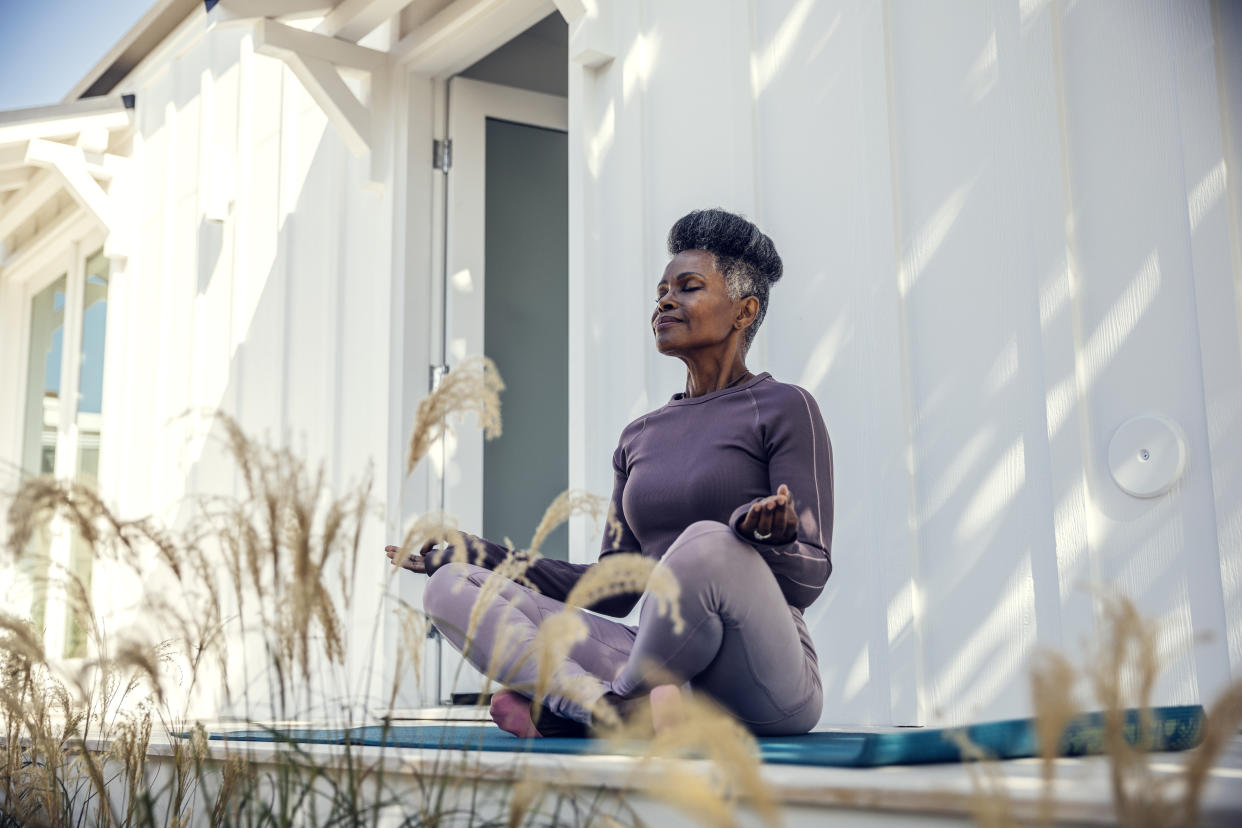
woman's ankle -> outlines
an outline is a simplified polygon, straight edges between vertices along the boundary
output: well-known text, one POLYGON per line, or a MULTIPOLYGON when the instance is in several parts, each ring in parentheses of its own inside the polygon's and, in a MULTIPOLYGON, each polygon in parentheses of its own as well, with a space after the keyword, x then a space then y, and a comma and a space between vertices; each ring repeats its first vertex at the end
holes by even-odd
POLYGON ((506 690, 493 695, 489 710, 492 720, 504 731, 521 738, 537 738, 543 736, 536 727, 531 717, 531 702, 519 693, 506 690))
POLYGON ((653 730, 658 735, 671 729, 680 723, 683 718, 683 703, 681 690, 679 686, 674 684, 666 684, 653 688, 650 695, 651 714, 653 730))

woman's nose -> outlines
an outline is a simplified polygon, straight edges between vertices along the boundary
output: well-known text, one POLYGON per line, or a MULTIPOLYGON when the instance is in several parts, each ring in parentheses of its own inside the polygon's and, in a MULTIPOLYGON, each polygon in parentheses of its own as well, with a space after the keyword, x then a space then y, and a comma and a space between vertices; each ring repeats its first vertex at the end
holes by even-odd
POLYGON ((657 311, 671 310, 676 307, 676 303, 671 298, 671 294, 667 293, 660 297, 657 297, 656 301, 657 311))

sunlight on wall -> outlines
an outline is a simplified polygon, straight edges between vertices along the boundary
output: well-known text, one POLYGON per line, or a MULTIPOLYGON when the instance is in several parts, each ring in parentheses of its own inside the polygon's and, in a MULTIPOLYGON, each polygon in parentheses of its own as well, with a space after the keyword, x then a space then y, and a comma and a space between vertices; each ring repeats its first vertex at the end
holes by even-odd
POLYGON ((1102 319, 1083 347, 1084 391, 1089 391, 1099 374, 1107 369, 1120 348, 1135 329, 1154 301, 1161 288, 1161 274, 1158 250, 1153 249, 1148 255, 1134 278, 1102 319))
POLYGON ((978 104, 996 85, 998 81, 997 41, 994 29, 981 51, 974 61, 965 78, 964 84, 969 91, 972 103, 978 104))
POLYGON ((1046 415, 1048 422, 1048 435, 1050 440, 1056 437, 1075 409, 1077 394, 1075 377, 1071 374, 1049 385, 1046 395, 1046 415))
POLYGON ((930 680, 931 698, 935 706, 970 711, 983 707, 995 698, 1003 685, 1011 680, 1029 655, 1029 650, 1015 642, 1014 619, 1034 619, 1034 593, 1028 559, 1023 558, 1005 583, 1000 595, 985 618, 958 649, 955 657, 947 661, 944 668, 930 680))
POLYGON ((897 642, 903 636, 912 631, 914 620, 920 615, 921 597, 921 590, 915 581, 911 579, 903 583, 890 602, 887 610, 888 628, 888 634, 890 646, 897 642))
POLYGON ((814 392, 831 369, 836 358, 847 343, 852 339, 853 333, 852 323, 843 315, 837 318, 811 351, 797 384, 814 392))
POLYGON ((963 210, 968 195, 982 173, 976 172, 970 179, 959 186, 946 198, 917 232, 908 247, 899 269, 899 291, 903 297, 907 296, 948 235, 963 210))
POLYGON ((1019 366, 1017 338, 1016 333, 1010 333, 1006 343, 984 377, 983 386, 984 391, 989 394, 997 394, 1007 385, 1018 376, 1019 366))
MULTIPOLYGON (((750 63, 751 84, 753 97, 757 99, 779 73, 794 50, 799 33, 803 31, 807 19, 814 4, 814 0, 798 0, 780 25, 768 44, 760 51, 752 52, 750 63)), ((828 40, 835 32, 842 20, 839 11, 823 36, 824 41, 828 40)))
POLYGON ((926 522, 943 508, 966 480, 972 471, 983 458, 990 447, 995 435, 995 427, 988 425, 983 425, 970 436, 969 440, 956 451, 937 479, 928 483, 926 496, 920 500, 920 523, 926 522))
POLYGON ((467 267, 454 272, 450 278, 450 284, 455 291, 462 293, 472 293, 474 289, 471 272, 467 267))
POLYGON ((975 539, 990 521, 1003 516, 1024 485, 1026 476, 1024 439, 1020 436, 1003 453, 964 508, 954 536, 960 543, 967 543, 975 539))
POLYGON ((1222 158, 1192 189, 1188 196, 1188 204, 1190 223, 1192 233, 1196 230, 1204 217, 1213 209, 1220 200, 1225 191, 1226 183, 1226 164, 1222 158))
POLYGON ((602 164, 612 146, 615 135, 615 102, 610 101, 599 124, 587 140, 587 164, 592 179, 598 180, 602 169, 602 164))
POLYGON ((865 688, 870 679, 869 660, 870 644, 865 644, 859 652, 848 672, 842 690, 844 701, 848 703, 857 697, 865 688))
POLYGON ((1043 13, 1049 4, 1050 0, 1020 0, 1019 4, 1020 26, 1021 30, 1025 35, 1027 28, 1035 22, 1035 18, 1043 13))
POLYGON ((636 86, 640 86, 644 91, 651 75, 658 51, 659 42, 657 34, 651 33, 645 35, 640 33, 635 38, 622 63, 622 81, 623 103, 628 102, 636 86))
POLYGON ((1060 597, 1063 604, 1070 599, 1071 594, 1085 590, 1087 583, 1096 577, 1091 571, 1093 561, 1088 552, 1087 524, 1083 513, 1086 496, 1085 482, 1080 475, 1054 506, 1054 518, 1053 523, 1060 597))
POLYGON ((1051 323, 1066 307, 1070 299, 1070 281, 1068 271, 1067 259, 1062 255, 1050 271, 1047 277, 1041 281, 1040 294, 1039 299, 1041 328, 1046 332, 1051 323))

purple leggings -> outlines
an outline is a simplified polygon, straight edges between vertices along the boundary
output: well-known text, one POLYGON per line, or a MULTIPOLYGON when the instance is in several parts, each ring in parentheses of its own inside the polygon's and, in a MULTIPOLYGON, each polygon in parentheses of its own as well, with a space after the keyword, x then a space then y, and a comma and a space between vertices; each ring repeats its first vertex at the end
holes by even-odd
MULTIPOLYGON (((768 565, 723 523, 702 520, 689 526, 672 545, 657 566, 670 568, 680 587, 679 607, 685 628, 675 633, 672 620, 659 612, 656 600, 644 601, 637 627, 579 610, 590 632, 558 667, 553 684, 573 682, 576 696, 589 704, 608 691, 624 697, 642 694, 661 681, 650 665, 682 679, 725 706, 757 735, 787 735, 807 732, 817 724, 822 708, 822 691, 816 656, 801 612, 787 604, 768 565)), ((507 580, 482 616, 470 646, 463 651, 471 610, 490 571, 470 564, 456 563, 441 567, 430 577, 424 592, 424 609, 437 628, 478 669, 528 694, 535 681, 538 666, 529 651, 542 620, 564 609, 564 603, 507 580), (493 663, 492 653, 499 641, 504 653, 493 663)), ((563 696, 549 695, 545 703, 556 715, 590 724, 589 707, 563 696)))

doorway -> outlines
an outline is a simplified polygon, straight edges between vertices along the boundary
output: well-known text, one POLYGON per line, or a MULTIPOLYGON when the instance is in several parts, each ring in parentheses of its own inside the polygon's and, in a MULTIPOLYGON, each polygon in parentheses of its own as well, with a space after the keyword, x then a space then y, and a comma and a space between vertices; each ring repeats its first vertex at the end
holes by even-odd
MULTIPOLYGON (((445 82, 445 133, 449 142, 442 217, 445 229, 441 319, 443 365, 450 371, 468 357, 481 354, 492 359, 507 387, 501 395, 503 430, 499 438, 486 442, 471 418, 457 427, 455 439, 446 442, 439 490, 430 496, 465 529, 498 543, 527 548, 547 506, 567 487, 569 468, 568 180, 567 25, 555 13, 445 82)), ((450 648, 439 646, 438 699, 479 690, 483 679, 450 648)), ((568 529, 563 525, 540 546, 544 555, 568 560, 568 529)))

